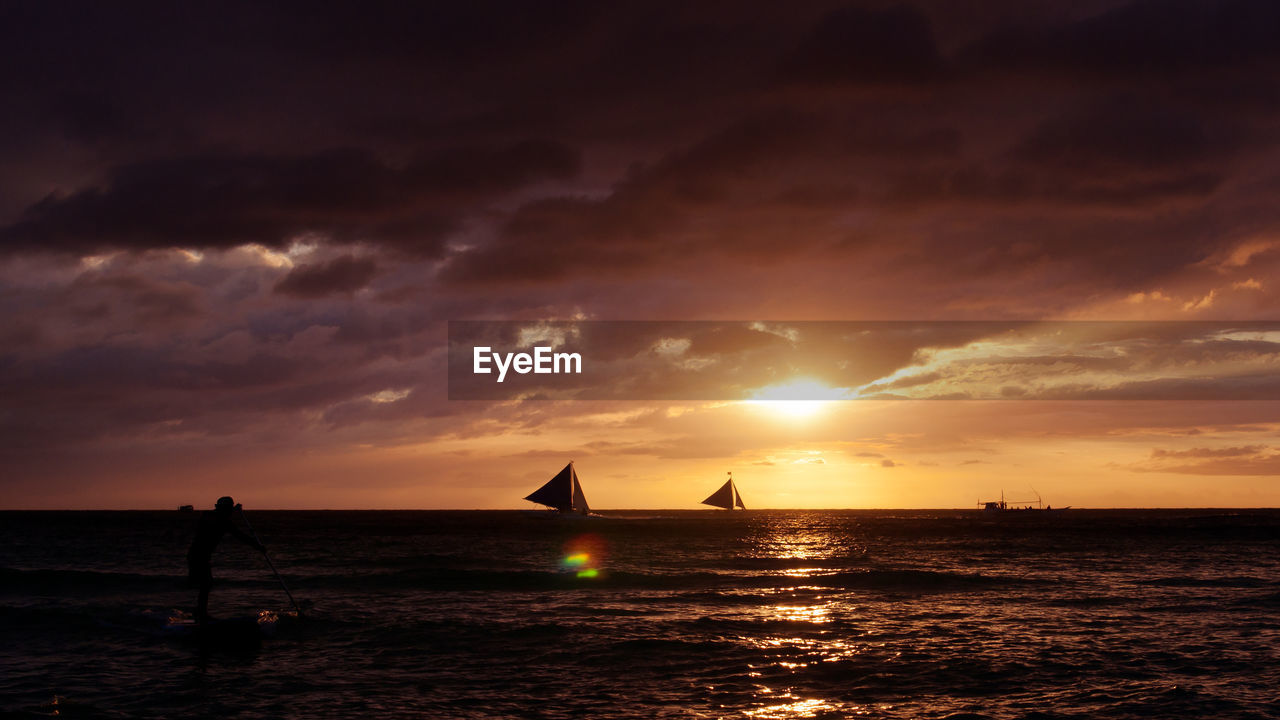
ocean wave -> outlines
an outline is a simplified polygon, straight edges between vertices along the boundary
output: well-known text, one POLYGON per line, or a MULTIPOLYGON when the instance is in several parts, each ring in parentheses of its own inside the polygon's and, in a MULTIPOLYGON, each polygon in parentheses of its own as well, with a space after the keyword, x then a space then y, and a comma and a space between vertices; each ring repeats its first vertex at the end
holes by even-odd
POLYGON ((291 585, 297 588, 335 589, 352 587, 412 590, 521 592, 550 590, 625 589, 680 591, 797 588, 857 589, 896 592, 943 592, 961 590, 976 591, 1031 583, 1035 581, 1005 576, 914 569, 816 570, 800 574, 784 571, 733 572, 725 571, 664 572, 642 572, 598 568, 592 573, 555 570, 465 569, 423 567, 376 573, 339 575, 287 576, 291 585))
POLYGON ((1240 576, 1207 577, 1193 576, 1167 576, 1138 581, 1138 584, 1159 587, 1194 587, 1217 588, 1251 588, 1274 587, 1278 585, 1275 581, 1252 577, 1240 576))

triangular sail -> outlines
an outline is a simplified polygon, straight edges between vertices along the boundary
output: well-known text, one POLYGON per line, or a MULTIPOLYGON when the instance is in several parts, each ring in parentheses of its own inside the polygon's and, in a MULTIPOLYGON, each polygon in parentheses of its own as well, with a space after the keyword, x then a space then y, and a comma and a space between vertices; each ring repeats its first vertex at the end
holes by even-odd
POLYGON ((575 495, 581 495, 581 491, 571 462, 554 477, 524 499, 562 511, 569 511, 573 509, 575 495))
POLYGON ((583 514, 588 514, 590 510, 575 471, 570 463, 569 467, 572 477, 572 508, 577 511, 583 514))
POLYGON ((730 479, 714 493, 701 503, 728 510, 734 508, 735 491, 732 480, 730 479))
POLYGON ((590 510, 572 462, 571 462, 554 477, 524 499, 564 512, 575 511, 584 514, 588 514, 590 510))
POLYGON ((736 500, 735 504, 737 508, 745 510, 746 509, 741 497, 737 490, 735 484, 734 489, 734 495, 736 500))

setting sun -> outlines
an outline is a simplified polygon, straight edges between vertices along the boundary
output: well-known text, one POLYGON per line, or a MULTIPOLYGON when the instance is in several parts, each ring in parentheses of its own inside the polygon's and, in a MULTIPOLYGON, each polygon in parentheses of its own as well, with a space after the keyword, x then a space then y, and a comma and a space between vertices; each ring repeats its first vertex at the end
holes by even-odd
POLYGON ((756 391, 747 403, 774 413, 795 418, 805 418, 813 416, 825 408, 832 402, 851 399, 847 389, 833 388, 815 380, 807 378, 799 378, 786 383, 764 387, 756 391))

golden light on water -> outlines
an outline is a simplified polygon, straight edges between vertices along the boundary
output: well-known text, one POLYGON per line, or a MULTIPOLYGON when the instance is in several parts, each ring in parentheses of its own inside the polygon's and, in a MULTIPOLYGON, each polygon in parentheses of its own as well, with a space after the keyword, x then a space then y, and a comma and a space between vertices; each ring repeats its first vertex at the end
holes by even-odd
POLYGON ((744 711, 745 716, 764 719, 775 718, 814 718, 834 713, 838 708, 834 705, 824 700, 811 698, 812 699, 796 699, 790 702, 766 706, 744 711))
MULTIPOLYGON (((811 560, 815 561, 840 555, 848 551, 847 538, 834 535, 823 525, 808 522, 805 518, 773 519, 760 526, 753 543, 755 551, 762 556, 779 560, 811 560)), ((823 569, 819 567, 807 568, 796 567, 783 570, 793 577, 802 577, 823 569)))
POLYGON ((802 699, 790 694, 779 696, 780 699, 788 699, 790 702, 764 706, 744 711, 746 717, 781 720, 799 718, 838 718, 881 715, 888 711, 892 710, 892 706, 886 705, 871 706, 836 703, 816 698, 802 699))
POLYGON ((830 622, 831 618, 828 615, 828 609, 823 605, 811 606, 789 605, 779 605, 772 608, 774 619, 788 621, 820 624, 830 622))

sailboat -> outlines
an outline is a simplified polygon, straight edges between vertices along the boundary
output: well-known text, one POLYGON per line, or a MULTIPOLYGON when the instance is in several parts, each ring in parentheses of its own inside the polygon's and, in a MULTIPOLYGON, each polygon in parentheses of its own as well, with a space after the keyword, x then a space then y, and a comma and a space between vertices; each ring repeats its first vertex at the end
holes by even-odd
POLYGON ((746 510, 745 506, 737 489, 733 481, 731 472, 728 473, 729 478, 720 488, 701 502, 704 504, 732 511, 735 507, 741 509, 746 510))
POLYGON ((586 516, 590 514, 590 510, 571 460, 562 470, 546 483, 523 499, 543 505, 555 510, 562 514, 574 513, 586 516))

